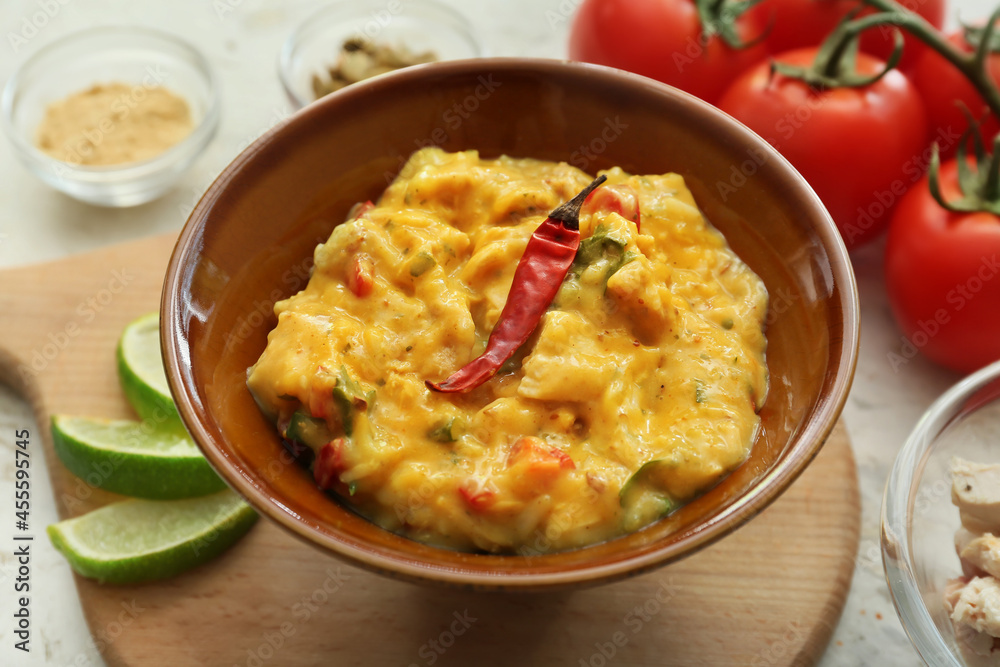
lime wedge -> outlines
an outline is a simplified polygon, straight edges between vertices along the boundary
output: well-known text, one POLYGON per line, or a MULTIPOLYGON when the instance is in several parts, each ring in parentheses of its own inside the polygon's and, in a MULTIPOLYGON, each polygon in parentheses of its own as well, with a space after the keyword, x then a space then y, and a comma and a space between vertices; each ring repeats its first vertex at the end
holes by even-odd
POLYGON ((133 321, 124 330, 117 349, 118 371, 125 396, 142 420, 159 424, 180 420, 168 386, 161 356, 158 313, 152 312, 133 321))
POLYGON ((63 464, 73 473, 91 485, 128 496, 155 499, 173 499, 200 496, 223 490, 225 486, 189 437, 179 429, 155 428, 151 422, 119 421, 56 415, 51 422, 54 447, 63 464))
POLYGON ((112 504, 78 517, 48 526, 47 532, 53 544, 66 558, 73 569, 81 575, 103 582, 122 584, 156 580, 170 577, 211 560, 243 536, 255 522, 258 515, 232 491, 227 490, 210 496, 174 501, 128 500, 112 504))

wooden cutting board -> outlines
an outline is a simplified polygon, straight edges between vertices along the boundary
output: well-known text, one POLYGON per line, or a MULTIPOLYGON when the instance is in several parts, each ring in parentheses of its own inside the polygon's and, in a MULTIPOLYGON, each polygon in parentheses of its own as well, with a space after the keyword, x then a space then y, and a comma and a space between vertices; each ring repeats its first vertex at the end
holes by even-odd
MULTIPOLYGON (((682 561, 643 576, 597 588, 554 594, 498 594, 439 589, 394 581, 345 565, 262 519, 242 542, 212 563, 168 581, 132 587, 105 586, 77 577, 77 588, 87 621, 110 665, 438 665, 703 665, 800 666, 814 663, 822 653, 841 614, 851 580, 859 536, 859 499, 855 465, 845 431, 840 425, 810 468, 777 502, 736 533, 682 561)), ((74 516, 118 498, 93 488, 66 471, 55 457, 46 425, 54 412, 120 418, 133 417, 119 389, 115 367, 115 345, 122 328, 135 317, 158 308, 162 278, 174 236, 146 239, 43 265, 0 271, 0 378, 29 398, 44 433, 45 454, 61 517, 74 516)))

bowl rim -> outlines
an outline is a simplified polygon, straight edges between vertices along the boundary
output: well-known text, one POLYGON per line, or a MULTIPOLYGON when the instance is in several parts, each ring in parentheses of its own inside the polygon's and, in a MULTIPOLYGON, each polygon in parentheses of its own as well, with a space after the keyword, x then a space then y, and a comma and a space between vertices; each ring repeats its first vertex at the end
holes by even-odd
POLYGON ((698 98, 653 79, 603 66, 562 60, 518 57, 454 60, 410 67, 354 84, 301 109, 282 124, 262 135, 222 171, 196 206, 185 225, 169 261, 161 299, 161 346, 169 384, 181 418, 208 460, 232 488, 248 499, 255 508, 303 540, 356 566, 411 581, 437 583, 484 589, 536 590, 603 583, 646 572, 693 553, 739 528, 778 498, 817 455, 831 433, 845 405, 858 359, 860 312, 857 285, 846 247, 831 217, 817 195, 792 165, 761 137, 731 117, 698 98), (200 247, 199 235, 203 230, 203 215, 221 195, 231 177, 293 122, 322 113, 326 105, 345 104, 371 90, 422 77, 430 67, 443 74, 528 71, 535 75, 563 76, 569 67, 574 76, 595 77, 642 89, 649 94, 674 98, 675 103, 710 116, 712 127, 765 153, 787 178, 789 196, 794 195, 824 223, 813 229, 829 252, 831 279, 836 283, 843 328, 839 355, 830 358, 827 373, 834 372, 829 391, 815 403, 812 420, 803 424, 794 441, 799 445, 786 451, 770 471, 701 530, 678 541, 606 563, 553 572, 518 574, 503 572, 473 572, 408 561, 351 545, 333 537, 318 534, 313 527, 293 517, 243 476, 238 465, 216 449, 209 434, 198 418, 197 395, 181 371, 186 358, 185 303, 179 284, 200 247))
MULTIPOLYGON (((368 3, 379 9, 387 9, 389 4, 381 0, 365 0, 361 3, 340 0, 319 8, 300 21, 283 43, 278 55, 277 64, 278 77, 286 96, 296 109, 301 109, 318 100, 304 99, 297 92, 291 79, 292 59, 301 46, 304 37, 315 30, 332 15, 349 14, 367 9, 357 5, 368 3)), ((400 8, 398 13, 428 9, 448 18, 449 24, 438 24, 458 33, 467 44, 472 47, 473 53, 468 59, 486 56, 486 50, 478 37, 470 20, 455 8, 435 0, 395 0, 400 8)))
MULTIPOLYGON (((74 31, 42 46, 18 65, 0 93, 0 122, 7 137, 23 160, 52 171, 69 180, 100 183, 105 175, 114 175, 123 180, 140 179, 169 168, 177 162, 203 150, 215 135, 221 116, 220 81, 214 69, 202 52, 185 40, 173 34, 141 25, 122 23, 112 23, 74 31), (173 44, 189 57, 205 80, 208 93, 208 103, 200 122, 180 142, 147 159, 114 165, 89 166, 62 161, 41 151, 13 125, 14 100, 20 90, 24 73, 37 64, 60 50, 102 34, 134 36, 144 34, 149 37, 173 44)), ((144 46, 148 51, 163 52, 155 43, 144 46)))
POLYGON ((888 476, 883 495, 880 538, 884 574, 893 603, 904 630, 920 656, 929 665, 947 664, 962 667, 933 621, 916 581, 910 525, 915 501, 913 493, 938 435, 950 426, 966 402, 986 385, 1000 378, 1000 361, 995 361, 958 381, 937 398, 920 417, 897 454, 888 476))

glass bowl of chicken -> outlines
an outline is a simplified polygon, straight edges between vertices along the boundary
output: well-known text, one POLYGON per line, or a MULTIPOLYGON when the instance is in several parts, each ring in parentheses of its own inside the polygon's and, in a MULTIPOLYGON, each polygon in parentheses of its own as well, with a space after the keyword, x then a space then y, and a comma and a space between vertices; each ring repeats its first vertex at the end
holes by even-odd
POLYGON ((882 550, 886 576, 901 622, 920 655, 928 665, 1000 665, 1000 450, 996 438, 1000 427, 1000 362, 996 362, 965 378, 940 397, 924 414, 897 456, 886 486, 882 516, 882 550))

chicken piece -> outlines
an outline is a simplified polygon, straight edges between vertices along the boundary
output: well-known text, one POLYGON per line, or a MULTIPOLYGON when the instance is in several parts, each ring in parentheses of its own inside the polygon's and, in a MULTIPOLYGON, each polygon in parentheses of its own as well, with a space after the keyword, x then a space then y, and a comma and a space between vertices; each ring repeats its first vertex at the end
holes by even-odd
MULTIPOLYGON (((956 640, 967 667, 995 667, 1000 659, 1000 653, 997 649, 998 640, 985 632, 981 632, 963 622, 951 618, 956 640)), ((963 591, 972 578, 968 577, 951 579, 946 585, 944 591, 944 598, 945 608, 951 617, 961 597, 963 591)))
POLYGON ((966 625, 978 632, 985 633, 993 637, 1000 637, 1000 582, 991 577, 976 577, 963 587, 953 605, 951 616, 953 623, 966 625))
POLYGON ((989 532, 1000 533, 1000 464, 981 464, 954 457, 951 464, 952 484, 952 501, 959 508, 963 526, 974 532, 989 532))
POLYGON ((970 577, 961 577, 949 580, 945 586, 943 596, 945 608, 950 616, 954 610, 956 604, 961 594, 962 590, 972 578, 970 577))
POLYGON ((969 579, 981 576, 989 576, 988 572, 984 571, 981 567, 967 559, 963 555, 963 551, 976 540, 981 537, 980 533, 973 532, 965 528, 960 528, 956 531, 954 540, 956 553, 959 555, 963 571, 963 575, 969 579))
POLYGON ((608 279, 606 293, 629 316, 628 320, 634 334, 646 344, 654 345, 670 326, 668 313, 673 311, 669 289, 654 278, 649 261, 644 257, 639 257, 623 266, 608 279))
POLYGON ((617 367, 617 360, 603 353, 597 345, 593 329, 580 315, 556 311, 548 311, 543 317, 539 339, 529 356, 525 358, 523 365, 524 374, 518 389, 519 396, 541 400, 572 401, 589 401, 598 398, 607 388, 617 367))
POLYGON ((996 641, 994 637, 982 632, 978 632, 969 626, 958 624, 954 624, 956 640, 960 648, 966 667, 996 667, 1000 654, 995 648, 996 641))
POLYGON ((1000 532, 1000 528, 995 521, 984 521, 974 515, 964 511, 960 510, 959 513, 962 528, 974 534, 983 534, 991 532, 996 534, 1000 532))
POLYGON ((972 531, 962 527, 955 532, 954 539, 955 549, 957 554, 961 555, 961 553, 970 543, 981 535, 981 533, 972 531))
MULTIPOLYGON (((989 532, 983 535, 975 536, 965 544, 959 553, 964 565, 968 563, 994 577, 1000 577, 1000 539, 989 532)), ((956 534, 956 545, 958 539, 956 534)))

